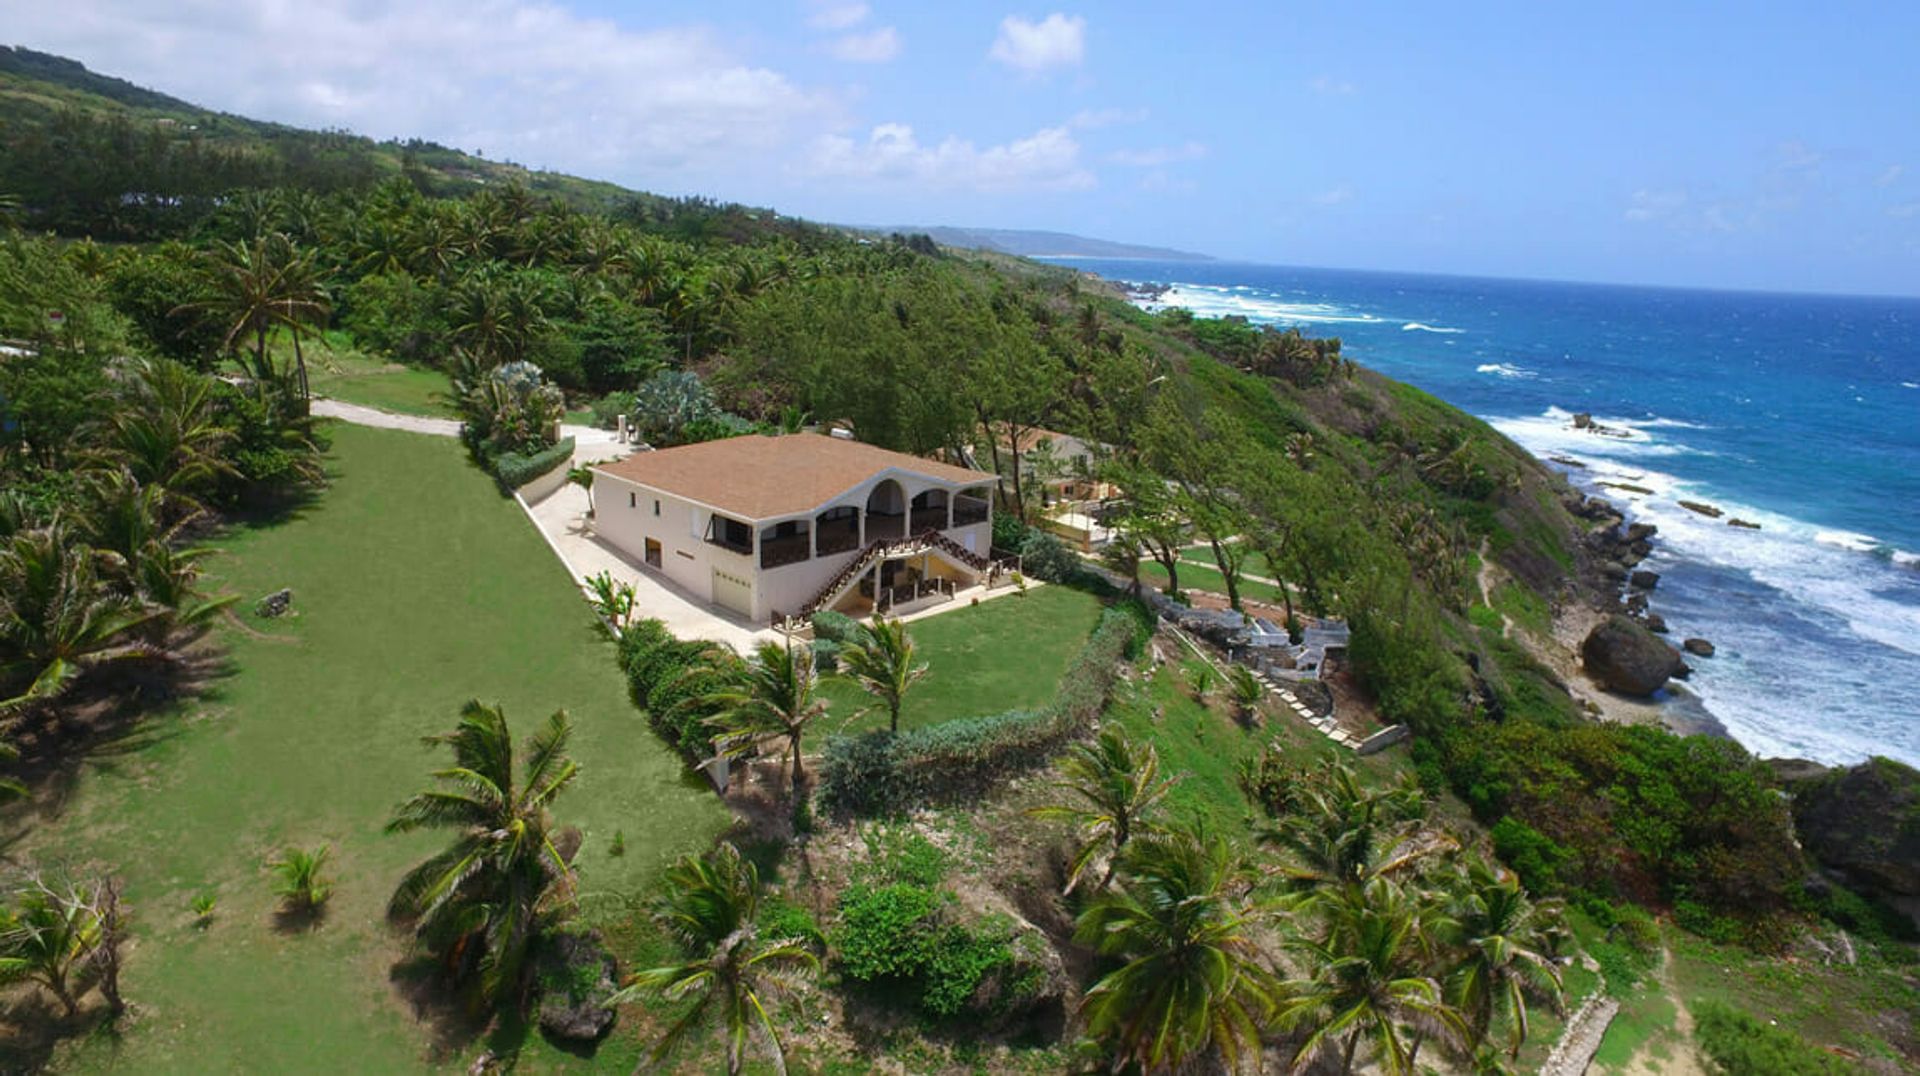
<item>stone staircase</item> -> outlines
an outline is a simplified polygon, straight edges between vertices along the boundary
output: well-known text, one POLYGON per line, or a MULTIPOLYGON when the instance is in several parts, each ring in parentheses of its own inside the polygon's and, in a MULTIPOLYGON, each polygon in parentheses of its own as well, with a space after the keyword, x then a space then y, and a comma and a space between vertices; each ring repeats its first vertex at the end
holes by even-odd
POLYGON ((998 566, 992 559, 968 550, 938 530, 928 529, 913 535, 895 539, 880 539, 870 543, 811 599, 798 610, 790 613, 775 611, 772 616, 773 625, 791 628, 808 620, 814 613, 839 601, 856 582, 880 560, 932 553, 977 573, 993 574, 998 566))
POLYGON ((1344 747, 1357 750, 1363 741, 1340 727, 1331 714, 1319 715, 1301 701, 1291 690, 1264 674, 1256 673, 1256 677, 1269 691, 1273 693, 1303 721, 1344 747))

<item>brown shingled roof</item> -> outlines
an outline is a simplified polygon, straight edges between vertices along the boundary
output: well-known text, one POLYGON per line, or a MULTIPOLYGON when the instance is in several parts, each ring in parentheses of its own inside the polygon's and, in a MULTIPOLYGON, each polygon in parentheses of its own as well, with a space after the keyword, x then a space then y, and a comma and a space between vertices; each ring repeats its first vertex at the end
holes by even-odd
POLYGON ((801 433, 780 436, 750 435, 633 454, 595 468, 603 473, 696 502, 749 521, 799 514, 814 510, 884 470, 893 469, 947 483, 989 484, 994 476, 854 441, 822 435, 801 433))

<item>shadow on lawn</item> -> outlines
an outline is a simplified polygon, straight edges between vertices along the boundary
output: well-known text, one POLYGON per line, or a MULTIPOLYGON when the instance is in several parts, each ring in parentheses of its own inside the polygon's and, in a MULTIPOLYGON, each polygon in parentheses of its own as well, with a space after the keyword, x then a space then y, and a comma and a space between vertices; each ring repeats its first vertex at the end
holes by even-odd
MULTIPOLYGON (((391 966, 388 979, 418 1022, 428 1031, 430 1058, 436 1065, 464 1059, 481 1043, 485 1054, 509 1068, 537 1029, 527 1013, 506 1006, 494 1011, 476 1007, 448 978, 441 963, 429 955, 414 955, 391 966)), ((592 1059, 598 1052, 600 1041, 578 1041, 542 1036, 551 1047, 581 1059, 592 1059)))
POLYGON ((38 987, 32 987, 0 1005, 0 1073, 46 1072, 57 1047, 63 1040, 86 1037, 109 1042, 106 1058, 111 1061, 116 1055, 121 1036, 121 1024, 110 1017, 107 1007, 96 997, 82 1001, 77 1013, 68 1017, 58 1002, 38 987))

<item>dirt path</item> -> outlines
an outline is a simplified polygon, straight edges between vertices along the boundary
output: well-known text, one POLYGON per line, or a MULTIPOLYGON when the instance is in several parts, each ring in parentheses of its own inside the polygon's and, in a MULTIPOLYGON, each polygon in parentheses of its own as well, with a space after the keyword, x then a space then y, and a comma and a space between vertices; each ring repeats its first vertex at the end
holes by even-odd
MULTIPOLYGON (((1477 583, 1483 604, 1499 613, 1492 600, 1492 592, 1498 582, 1495 577, 1496 569, 1490 557, 1490 545, 1487 539, 1483 539, 1478 552, 1479 567, 1477 575, 1477 583)), ((1510 638, 1514 636, 1513 622, 1504 612, 1500 612, 1503 638, 1510 638)))
POLYGON ((1663 947, 1661 963, 1655 975, 1655 981, 1674 1006, 1675 1014, 1671 1027, 1658 1034, 1650 1036, 1618 1072, 1623 1076, 1708 1076, 1693 1046, 1694 1020, 1672 977, 1671 971, 1672 955, 1670 949, 1663 947))

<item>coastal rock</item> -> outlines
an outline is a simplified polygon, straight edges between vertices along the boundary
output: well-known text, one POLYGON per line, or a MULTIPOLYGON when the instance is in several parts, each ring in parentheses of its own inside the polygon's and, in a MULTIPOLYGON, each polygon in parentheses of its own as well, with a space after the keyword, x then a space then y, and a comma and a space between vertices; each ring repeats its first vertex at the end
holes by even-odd
POLYGON ((543 1031, 556 1038, 575 1041, 594 1041, 605 1035, 616 1020, 616 1012, 605 1002, 616 990, 617 963, 598 938, 590 934, 559 933, 544 949, 537 968, 541 991, 539 1022, 543 1031))
POLYGON ((1678 653, 1641 625, 1623 615, 1614 615, 1596 625, 1581 644, 1582 659, 1588 673, 1605 688, 1632 696, 1645 697, 1653 695, 1684 667, 1678 653))
POLYGON ((1725 513, 1717 507, 1700 502, 1684 500, 1677 501, 1681 507, 1710 518, 1719 518, 1725 513))
POLYGON ((1620 491, 1645 495, 1652 495, 1655 491, 1646 487, 1630 483, 1603 481, 1599 485, 1620 491))
POLYGON ((1920 771, 1881 756, 1847 769, 1830 771, 1792 785, 1795 823, 1804 848, 1819 862, 1854 881, 1900 897, 1920 897, 1920 771))
POLYGON ((1656 587, 1660 578, 1658 573, 1648 570, 1637 570, 1630 575, 1630 585, 1637 589, 1650 590, 1656 587))
POLYGON ((1690 637, 1683 641, 1682 647, 1688 653, 1702 657, 1713 657, 1716 651, 1714 644, 1704 638, 1690 637))
POLYGON ((1752 522, 1736 517, 1727 520, 1729 526, 1746 529, 1757 530, 1761 529, 1761 525, 1757 523, 1752 522))
POLYGON ((1630 544, 1646 541, 1659 532, 1657 525, 1641 522, 1636 522, 1628 526, 1624 534, 1624 540, 1630 544))
POLYGON ((1790 786, 1796 783, 1822 777, 1831 772, 1833 768, 1811 760, 1794 758, 1770 758, 1763 761, 1780 783, 1790 786))
POLYGON ((1600 570, 1603 577, 1615 583, 1624 584, 1629 575, 1630 569, 1626 566, 1617 562, 1607 562, 1601 566, 1600 570))
POLYGON ((1639 615, 1647 612, 1649 600, 1647 594, 1640 592, 1636 592, 1628 596, 1625 602, 1625 609, 1631 615, 1639 615))
POLYGON ((1592 417, 1590 413, 1583 412, 1575 414, 1572 418, 1573 427, 1577 429, 1591 429, 1594 425, 1592 417))
POLYGON ((1651 632, 1658 634, 1666 634, 1669 629, 1661 614, 1649 612, 1644 619, 1645 627, 1651 632))

